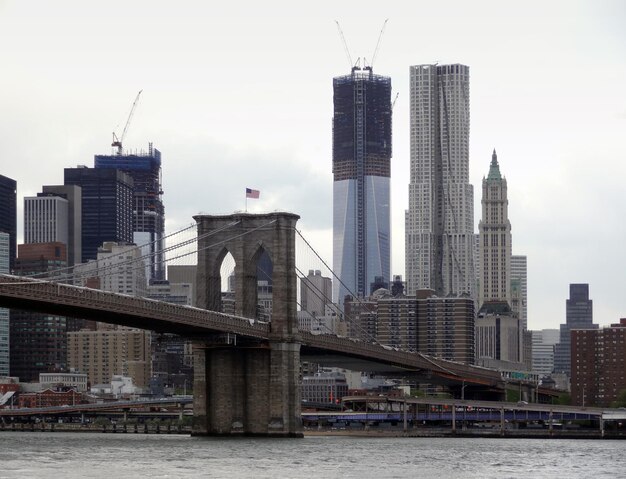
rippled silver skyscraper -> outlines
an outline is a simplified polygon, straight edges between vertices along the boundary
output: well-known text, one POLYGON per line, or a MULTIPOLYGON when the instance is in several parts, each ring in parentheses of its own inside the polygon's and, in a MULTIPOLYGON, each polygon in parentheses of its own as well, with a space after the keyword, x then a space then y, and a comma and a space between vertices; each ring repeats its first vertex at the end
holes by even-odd
POLYGON ((377 276, 388 282, 390 278, 390 164, 392 150, 391 141, 391 78, 373 74, 371 67, 354 67, 349 75, 334 78, 333 155, 334 186, 333 191, 333 269, 341 281, 333 280, 333 298, 342 303, 346 294, 365 296, 370 294, 370 286, 377 276))
POLYGON ((438 295, 455 295, 468 294, 474 298, 475 278, 473 263, 474 222, 473 215, 473 188, 469 181, 469 66, 455 64, 451 65, 419 65, 410 67, 410 168, 409 207, 405 216, 405 261, 408 293, 413 294, 417 288, 427 288, 435 290, 438 295))

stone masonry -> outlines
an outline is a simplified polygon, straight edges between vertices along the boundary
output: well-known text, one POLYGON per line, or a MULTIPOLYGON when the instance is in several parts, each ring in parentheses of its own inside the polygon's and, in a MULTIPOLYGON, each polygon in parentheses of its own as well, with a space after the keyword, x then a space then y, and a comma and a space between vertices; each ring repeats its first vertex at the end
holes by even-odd
POLYGON ((216 336, 215 340, 204 340, 194 342, 194 435, 238 435, 302 437, 299 379, 300 339, 297 328, 295 254, 295 226, 299 216, 289 213, 249 214, 242 213, 224 216, 195 216, 198 228, 197 307, 221 312, 221 286, 220 267, 227 253, 231 253, 235 261, 235 315, 255 319, 257 299, 257 260, 265 251, 273 262, 273 307, 270 338, 266 341, 216 336))

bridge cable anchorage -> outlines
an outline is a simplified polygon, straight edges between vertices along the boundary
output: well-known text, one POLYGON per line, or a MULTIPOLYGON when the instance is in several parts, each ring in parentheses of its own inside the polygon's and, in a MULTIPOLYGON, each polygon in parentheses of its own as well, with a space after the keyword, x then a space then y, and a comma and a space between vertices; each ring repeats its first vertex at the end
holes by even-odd
MULTIPOLYGON (((364 303, 363 299, 356 294, 339 278, 332 268, 330 268, 326 262, 316 250, 312 246, 306 239, 298 229, 294 228, 294 229, 298 235, 328 270, 332 275, 351 295, 354 300, 361 305, 365 304, 364 303)), ((339 308, 343 315, 344 313, 344 318, 350 320, 350 318, 347 318, 344 311, 339 308)), ((373 342, 376 344, 380 344, 374 338, 373 342)), ((332 297, 330 301, 332 304, 332 297)), ((350 324, 356 324, 355 322, 350 324)), ((369 336, 373 336, 370 333, 369 336)))

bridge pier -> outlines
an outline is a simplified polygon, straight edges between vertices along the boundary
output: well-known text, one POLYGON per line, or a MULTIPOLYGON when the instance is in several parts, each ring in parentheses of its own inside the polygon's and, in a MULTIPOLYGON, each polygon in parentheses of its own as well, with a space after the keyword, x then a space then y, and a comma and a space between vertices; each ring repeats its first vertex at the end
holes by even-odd
POLYGON ((197 306, 221 312, 221 287, 220 268, 225 255, 230 252, 235 260, 235 315, 255 319, 257 306, 257 261, 263 251, 272 259, 273 303, 269 339, 238 338, 221 342, 219 338, 195 341, 194 346, 194 415, 192 435, 236 435, 302 437, 300 389, 299 385, 300 339, 297 328, 295 254, 295 226, 298 216, 288 213, 272 213, 262 215, 238 214, 223 216, 196 216, 198 235, 197 306))
POLYGON ((194 410, 193 435, 240 435, 302 437, 301 427, 299 383, 299 344, 273 342, 249 347, 213 346, 209 344, 194 345, 194 410))

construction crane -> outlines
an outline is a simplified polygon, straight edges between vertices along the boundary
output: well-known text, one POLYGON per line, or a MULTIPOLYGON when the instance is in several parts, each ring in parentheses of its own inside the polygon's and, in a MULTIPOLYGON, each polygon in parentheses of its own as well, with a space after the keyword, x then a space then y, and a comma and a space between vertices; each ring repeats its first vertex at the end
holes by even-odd
POLYGON ((392 112, 394 108, 399 95, 399 93, 398 91, 393 101, 391 107, 392 112))
POLYGON ((122 143, 128 130, 129 126, 135 110, 138 103, 139 98, 143 90, 140 90, 137 95, 134 101, 132 106, 126 123, 122 133, 120 137, 118 137, 115 132, 112 133, 113 139, 111 146, 113 147, 117 147, 117 155, 122 155, 123 151, 122 143))
POLYGON ((338 21, 336 19, 335 21, 345 50, 346 55, 349 61, 350 67, 351 68, 354 66, 345 37, 338 21))
POLYGON ((374 52, 372 58, 370 65, 373 70, 374 64, 374 62, 378 53, 379 48, 381 41, 383 35, 386 27, 386 25, 389 19, 386 19, 384 22, 380 32, 374 52))

